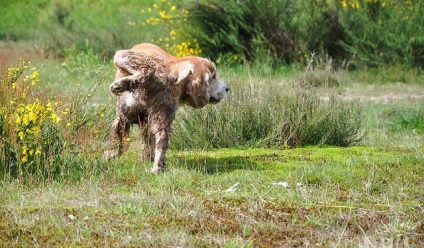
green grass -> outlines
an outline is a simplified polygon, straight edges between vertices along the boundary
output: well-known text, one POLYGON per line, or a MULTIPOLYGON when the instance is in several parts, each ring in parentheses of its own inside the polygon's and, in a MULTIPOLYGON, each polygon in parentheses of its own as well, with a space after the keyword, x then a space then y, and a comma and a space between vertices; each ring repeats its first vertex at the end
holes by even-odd
POLYGON ((310 147, 290 150, 262 149, 243 150, 233 149, 220 149, 208 151, 170 152, 169 157, 171 166, 169 172, 159 175, 153 175, 148 172, 150 164, 137 163, 134 158, 136 150, 96 175, 86 175, 77 182, 67 180, 40 185, 24 185, 15 180, 4 182, 1 191, 2 218, 0 232, 2 245, 43 246, 201 246, 264 246, 273 247, 281 245, 348 246, 375 246, 395 244, 416 246, 422 242, 422 180, 424 173, 422 166, 423 158, 408 150, 362 147, 343 148, 333 147, 310 147), (239 183, 237 190, 231 193, 225 191, 235 183, 239 183), (277 182, 288 182, 290 188, 281 187, 277 182))

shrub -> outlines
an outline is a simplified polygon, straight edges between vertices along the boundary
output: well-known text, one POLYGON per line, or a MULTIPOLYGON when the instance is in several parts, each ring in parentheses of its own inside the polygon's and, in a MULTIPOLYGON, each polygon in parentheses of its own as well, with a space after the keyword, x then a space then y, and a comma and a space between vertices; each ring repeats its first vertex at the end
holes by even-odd
POLYGON ((296 60, 297 57, 302 56, 299 41, 297 40, 297 31, 293 21, 296 13, 293 2, 289 0, 282 0, 262 1, 246 0, 244 1, 229 1, 225 2, 215 1, 206 1, 198 2, 191 7, 190 10, 193 28, 193 36, 197 38, 205 54, 215 60, 228 53, 251 60, 260 56, 271 56, 275 59, 287 62, 296 60))
POLYGON ((335 1, 301 1, 283 0, 261 1, 250 0, 236 1, 225 1, 207 0, 198 2, 190 8, 193 36, 197 38, 201 47, 206 55, 216 59, 227 53, 231 53, 248 60, 262 59, 271 56, 274 61, 288 63, 299 62, 304 63, 308 62, 307 53, 314 51, 319 51, 318 57, 333 59, 334 66, 373 66, 383 64, 402 64, 421 67, 424 63, 424 30, 421 24, 424 20, 422 15, 424 4, 420 1, 375 1, 371 0, 335 1))
POLYGON ((362 111, 356 102, 343 102, 335 88, 306 87, 311 84, 297 79, 289 82, 273 79, 260 79, 244 78, 231 83, 232 90, 228 98, 218 105, 209 106, 200 110, 192 110, 184 107, 178 114, 174 125, 175 131, 171 140, 171 146, 178 149, 229 147, 293 147, 322 144, 345 146, 351 145, 360 140, 359 132, 361 127, 362 111))
MULTIPOLYGON (((75 168, 69 168, 79 161, 84 164, 84 160, 97 160, 101 150, 99 141, 105 138, 108 130, 98 125, 109 126, 113 106, 108 113, 106 105, 89 105, 88 103, 100 84, 104 81, 105 76, 97 76, 97 80, 86 91, 79 88, 75 92, 65 96, 58 95, 49 98, 39 87, 39 71, 28 62, 20 60, 16 67, 9 67, 6 75, 0 77, 0 173, 4 176, 26 178, 36 176, 44 180, 62 176, 71 171, 75 172, 75 168), (84 153, 84 157, 77 158, 74 154, 81 154, 84 153)), ((84 170, 88 169, 84 165, 84 170)))
MULTIPOLYGON (((192 56, 198 56, 202 54, 202 50, 196 38, 195 38, 186 30, 191 28, 187 21, 187 19, 189 12, 186 8, 179 7, 168 0, 164 0, 159 3, 155 3, 150 7, 140 10, 141 14, 149 13, 149 17, 140 23, 144 27, 149 27, 153 28, 157 31, 150 41, 153 43, 157 44, 171 54, 177 57, 192 56)), ((136 25, 135 21, 133 24, 136 25)))
POLYGON ((402 64, 409 67, 413 66, 422 67, 424 63, 424 28, 422 24, 424 21, 424 3, 421 1, 355 1, 354 5, 346 5, 340 8, 340 22, 346 33, 346 39, 340 41, 343 46, 357 64, 361 65, 376 66, 384 64, 402 64))
POLYGON ((59 144, 62 142, 60 134, 56 132, 46 133, 46 130, 55 128, 61 120, 55 109, 55 104, 49 99, 43 99, 41 95, 37 93, 37 86, 39 83, 39 73, 36 67, 31 67, 31 63, 24 61, 20 61, 16 67, 8 68, 7 75, 1 79, 1 105, 3 106, 0 112, 1 134, 0 146, 2 151, 0 158, 3 164, 2 170, 15 175, 27 172, 32 173, 42 166, 49 163, 50 156, 60 154, 62 150, 59 144))

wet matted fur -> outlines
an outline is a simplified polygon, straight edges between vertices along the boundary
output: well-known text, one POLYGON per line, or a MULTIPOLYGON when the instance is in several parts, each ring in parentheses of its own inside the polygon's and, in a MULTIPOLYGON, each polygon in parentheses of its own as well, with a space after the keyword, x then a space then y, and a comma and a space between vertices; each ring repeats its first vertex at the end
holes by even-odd
POLYGON ((192 56, 180 58, 173 57, 157 46, 149 43, 144 43, 127 50, 118 50, 114 57, 114 63, 117 68, 115 80, 110 87, 111 92, 117 97, 117 118, 113 121, 106 154, 109 158, 121 155, 128 147, 130 125, 137 124, 142 134, 144 146, 141 156, 145 159, 154 159, 153 173, 165 169, 165 154, 168 147, 168 143, 171 127, 179 104, 187 104, 195 108, 200 108, 210 103, 217 103, 226 96, 229 89, 227 85, 217 78, 215 65, 208 59, 192 56))

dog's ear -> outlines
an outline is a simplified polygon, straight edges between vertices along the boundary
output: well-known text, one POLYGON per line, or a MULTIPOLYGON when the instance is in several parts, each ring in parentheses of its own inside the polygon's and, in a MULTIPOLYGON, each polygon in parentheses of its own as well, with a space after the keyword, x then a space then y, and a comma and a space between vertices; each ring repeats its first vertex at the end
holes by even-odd
POLYGON ((172 66, 169 74, 169 78, 176 84, 177 84, 189 77, 190 75, 194 74, 195 70, 194 64, 192 62, 188 61, 181 61, 183 62, 179 62, 172 66))

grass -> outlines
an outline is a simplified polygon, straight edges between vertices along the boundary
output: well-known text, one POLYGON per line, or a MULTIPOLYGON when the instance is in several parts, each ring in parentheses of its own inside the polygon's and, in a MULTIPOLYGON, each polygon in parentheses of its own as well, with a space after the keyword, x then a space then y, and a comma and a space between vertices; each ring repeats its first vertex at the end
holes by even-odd
POLYGON ((414 157, 412 151, 363 147, 342 148, 336 147, 310 147, 290 150, 258 149, 248 150, 220 149, 203 152, 198 151, 182 152, 174 151, 170 154, 171 170, 161 175, 153 175, 147 172, 150 165, 137 163, 133 159, 134 151, 103 171, 97 176, 88 175, 77 182, 67 180, 41 185, 24 185, 17 181, 4 182, 1 193, 2 205, 1 237, 3 245, 42 246, 213 246, 263 246, 273 247, 281 245, 298 246, 359 246, 400 244, 412 245, 422 243, 422 179, 424 175, 421 165, 423 158, 414 157), (225 192, 228 188, 238 182, 239 186, 235 192, 225 192), (291 188, 285 188, 275 183, 287 181, 291 188))
MULTIPOLYGON (((412 113, 421 113, 422 98, 404 98, 403 94, 420 93, 421 85, 406 81, 402 88, 395 83, 380 83, 370 87, 355 74, 345 73, 337 90, 350 102, 351 95, 360 96, 363 114, 364 138, 353 147, 326 146, 303 146, 295 149, 267 148, 250 145, 226 148, 171 149, 168 154, 169 171, 159 175, 148 173, 152 163, 140 163, 138 140, 134 139, 130 150, 123 157, 109 162, 102 160, 98 150, 106 135, 90 136, 91 127, 78 131, 76 141, 88 143, 84 146, 78 144, 61 160, 68 165, 55 177, 42 180, 35 176, 23 178, 4 175, 0 189, 1 220, 0 225, 0 245, 5 246, 72 246, 81 247, 104 246, 148 246, 217 247, 334 246, 350 247, 355 246, 420 246, 424 243, 423 198, 424 159, 422 136, 410 127, 392 128, 402 111, 405 107, 412 113), (381 94, 382 90, 402 96, 390 102, 372 96, 381 94), (226 191, 238 182, 238 186, 233 193, 226 191)), ((237 89, 244 89, 242 82, 256 82, 255 86, 278 82, 283 77, 290 81, 304 74, 296 69, 281 69, 281 73, 273 74, 271 68, 252 68, 248 71, 240 68, 222 68, 223 77, 233 88, 230 98, 237 98, 237 89)), ((72 70, 64 68, 63 61, 48 60, 41 71, 42 80, 52 84, 45 87, 52 92, 60 92, 57 82, 63 80, 69 90, 76 90, 80 78, 89 80, 93 76, 74 73, 80 71, 78 64, 72 70), (56 80, 58 75, 50 71, 61 73, 62 80, 56 80)), ((107 89, 106 78, 97 90, 84 107, 89 119, 93 103, 100 102, 107 89)), ((317 92, 324 93, 332 88, 317 86, 317 92)), ((81 82, 83 88, 88 90, 91 83, 81 82)), ((81 63, 85 66, 93 66, 94 62, 81 63)), ((211 108, 225 108, 224 103, 211 108)), ((107 74, 108 64, 101 74, 107 74)), ((232 109, 227 115, 236 115, 232 109)), ((267 91, 257 88, 261 94, 267 91)), ((107 134, 108 127, 102 131, 107 134)))

